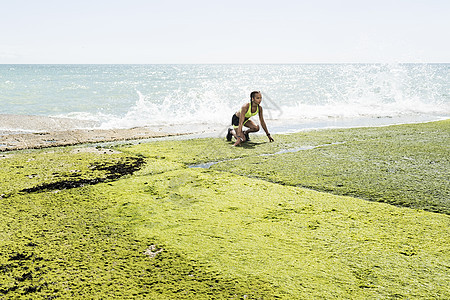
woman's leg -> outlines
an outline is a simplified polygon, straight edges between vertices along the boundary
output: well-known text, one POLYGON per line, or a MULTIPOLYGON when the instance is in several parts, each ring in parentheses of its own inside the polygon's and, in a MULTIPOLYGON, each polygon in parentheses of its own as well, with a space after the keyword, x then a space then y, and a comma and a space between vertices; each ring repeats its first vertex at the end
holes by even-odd
POLYGON ((254 132, 258 132, 260 129, 259 125, 252 121, 253 120, 249 120, 243 125, 248 128, 248 129, 243 132, 246 140, 249 139, 248 136, 249 133, 254 132))

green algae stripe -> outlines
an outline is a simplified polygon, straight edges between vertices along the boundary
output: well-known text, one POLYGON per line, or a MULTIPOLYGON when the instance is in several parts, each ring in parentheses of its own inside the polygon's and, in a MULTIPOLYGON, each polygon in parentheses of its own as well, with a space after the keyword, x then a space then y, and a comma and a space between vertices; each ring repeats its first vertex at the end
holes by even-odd
POLYGON ((175 162, 187 165, 203 164, 207 167, 251 177, 255 177, 286 185, 300 186, 316 190, 358 197, 368 200, 448 214, 450 213, 450 178, 448 170, 450 166, 450 120, 436 122, 368 128, 321 130, 276 136, 276 143, 267 143, 265 137, 256 137, 245 147, 235 147, 221 139, 200 139, 185 141, 148 143, 120 149, 124 151, 149 157, 160 161, 175 162))
MULTIPOLYGON (((131 146, 118 146, 117 149, 124 152, 132 154, 165 161, 172 161, 190 165, 207 162, 247 157, 266 154, 271 154, 286 149, 298 147, 298 144, 311 146, 315 146, 329 143, 333 140, 326 136, 318 135, 313 138, 308 134, 304 133, 299 133, 294 135, 278 135, 276 143, 269 143, 266 137, 258 136, 252 137, 252 141, 245 143, 239 147, 232 147, 233 143, 224 141, 223 139, 213 138, 196 139, 176 141, 163 141, 143 143, 131 146)), ((335 141, 341 141, 343 137, 337 137, 335 141)))

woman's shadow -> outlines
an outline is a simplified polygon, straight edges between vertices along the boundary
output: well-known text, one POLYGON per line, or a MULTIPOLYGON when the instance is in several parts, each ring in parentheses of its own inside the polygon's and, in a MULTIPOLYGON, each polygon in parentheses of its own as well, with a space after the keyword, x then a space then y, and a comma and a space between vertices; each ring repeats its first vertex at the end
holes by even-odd
MULTIPOLYGON (((254 149, 256 146, 267 143, 265 142, 260 142, 246 141, 235 147, 247 149, 254 149)), ((234 142, 229 142, 230 144, 234 144, 234 142)))

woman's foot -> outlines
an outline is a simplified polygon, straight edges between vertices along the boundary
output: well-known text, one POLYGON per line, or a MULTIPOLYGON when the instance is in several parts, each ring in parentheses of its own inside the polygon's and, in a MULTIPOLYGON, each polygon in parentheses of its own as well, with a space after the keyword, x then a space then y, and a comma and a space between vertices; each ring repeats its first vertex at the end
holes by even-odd
POLYGON ((232 135, 231 131, 232 133, 232 128, 230 128, 229 127, 228 132, 226 137, 227 141, 231 141, 232 139, 232 135))

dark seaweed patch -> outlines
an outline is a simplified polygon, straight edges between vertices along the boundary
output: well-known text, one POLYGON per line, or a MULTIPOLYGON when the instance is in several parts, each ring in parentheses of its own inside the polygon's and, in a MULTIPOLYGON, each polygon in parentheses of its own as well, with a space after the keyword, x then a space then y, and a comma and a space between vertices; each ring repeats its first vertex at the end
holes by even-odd
POLYGON ((16 286, 12 286, 14 287, 6 288, 1 288, 0 286, 0 293, 4 294, 6 295, 7 293, 12 292, 18 289, 20 287, 16 286))
POLYGON ((60 190, 76 188, 81 187, 87 185, 92 185, 104 182, 115 180, 125 175, 131 174, 140 169, 145 162, 143 158, 138 157, 134 158, 128 157, 124 162, 114 163, 96 163, 91 166, 91 169, 94 170, 106 171, 106 177, 101 177, 86 179, 77 179, 63 180, 56 182, 39 185, 31 188, 23 189, 19 192, 29 193, 50 191, 53 190, 60 190))
POLYGON ((31 280, 33 277, 31 272, 26 272, 20 276, 16 277, 16 279, 17 281, 22 282, 26 280, 31 280))
POLYGON ((8 259, 9 263, 0 265, 0 272, 4 278, 8 278, 12 279, 12 284, 9 286, 0 286, 0 294, 6 295, 23 287, 23 295, 40 291, 43 287, 47 285, 45 282, 40 285, 31 285, 34 279, 41 281, 42 271, 38 271, 42 268, 37 265, 37 262, 43 261, 42 257, 37 256, 33 253, 23 252, 11 252, 8 259))
POLYGON ((25 253, 14 253, 10 256, 9 261, 17 261, 26 260, 31 258, 31 255, 29 255, 25 253))

